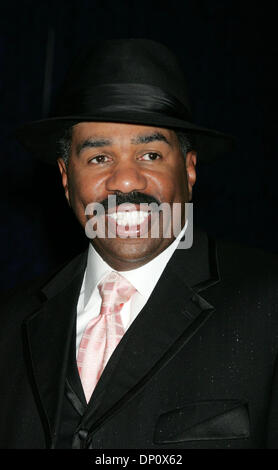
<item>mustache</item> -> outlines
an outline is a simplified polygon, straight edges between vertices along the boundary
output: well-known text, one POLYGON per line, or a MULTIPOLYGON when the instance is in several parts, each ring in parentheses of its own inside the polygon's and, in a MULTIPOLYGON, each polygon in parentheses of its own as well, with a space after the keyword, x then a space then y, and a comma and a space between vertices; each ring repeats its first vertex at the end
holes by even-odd
MULTIPOLYGON (((143 203, 148 204, 155 203, 160 206, 160 201, 159 201, 154 197, 153 196, 142 193, 135 191, 133 191, 129 193, 122 193, 118 192, 110 196, 116 196, 115 201, 115 206, 114 203, 111 207, 111 199, 109 203, 109 208, 115 207, 122 204, 128 204, 126 203, 135 204, 139 204, 143 203)), ((106 213, 108 210, 108 198, 106 198, 100 202, 104 208, 106 213)))

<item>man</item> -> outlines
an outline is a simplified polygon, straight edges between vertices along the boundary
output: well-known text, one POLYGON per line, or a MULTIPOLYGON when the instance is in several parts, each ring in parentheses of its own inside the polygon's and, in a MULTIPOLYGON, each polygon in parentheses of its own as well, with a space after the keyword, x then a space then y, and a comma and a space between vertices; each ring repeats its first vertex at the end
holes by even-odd
POLYGON ((108 449, 141 448, 158 449, 275 447, 276 386, 272 387, 277 351, 278 320, 277 257, 221 242, 217 245, 202 232, 194 229, 192 247, 185 249, 176 248, 189 234, 189 216, 181 211, 180 228, 177 232, 174 205, 184 207, 192 200, 197 158, 208 159, 229 145, 229 137, 217 132, 199 127, 191 122, 183 75, 171 52, 160 44, 145 40, 102 41, 76 62, 69 74, 55 114, 52 118, 25 125, 18 134, 22 142, 52 164, 57 159, 67 200, 87 234, 96 233, 90 240, 89 249, 52 276, 15 294, 2 308, 1 357, 1 395, 0 436, 1 448, 73 448, 108 449), (157 210, 150 210, 151 204, 164 204, 170 208, 170 217, 157 210), (104 212, 95 217, 91 203, 104 207, 104 212), (102 222, 103 236, 97 230, 97 222, 102 222), (165 223, 171 229, 167 238, 164 233, 165 223), (152 238, 151 231, 156 225, 158 233, 152 238), (114 203, 109 205, 110 198, 116 196, 114 203))

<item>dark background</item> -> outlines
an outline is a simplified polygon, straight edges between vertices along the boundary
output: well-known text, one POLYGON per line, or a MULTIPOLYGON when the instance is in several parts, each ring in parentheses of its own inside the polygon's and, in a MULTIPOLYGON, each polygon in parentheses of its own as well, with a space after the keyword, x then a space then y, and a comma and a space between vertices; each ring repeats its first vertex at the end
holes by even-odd
POLYGON ((1 113, 1 287, 3 291, 43 273, 72 257, 86 246, 87 240, 66 204, 57 169, 36 160, 13 139, 13 130, 24 121, 39 119, 47 115, 51 101, 64 78, 66 69, 82 45, 96 38, 144 37, 160 41, 174 50, 179 57, 188 80, 193 114, 196 123, 233 134, 237 139, 237 149, 231 154, 210 165, 198 165, 198 177, 194 194, 194 216, 198 224, 206 228, 212 235, 277 253, 278 222, 277 217, 278 188, 277 101, 277 81, 276 68, 278 47, 277 34, 277 1, 252 2, 225 0, 190 0, 162 2, 140 1, 92 0, 18 1, 2 2, 0 15, 1 113))

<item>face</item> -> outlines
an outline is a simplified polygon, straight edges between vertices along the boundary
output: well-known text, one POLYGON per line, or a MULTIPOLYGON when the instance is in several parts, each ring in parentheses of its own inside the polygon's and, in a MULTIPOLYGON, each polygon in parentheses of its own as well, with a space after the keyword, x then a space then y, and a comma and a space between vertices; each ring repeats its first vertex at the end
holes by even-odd
MULTIPOLYGON (((77 124, 73 130, 72 142, 70 159, 67 168, 62 158, 58 159, 58 163, 61 174, 66 197, 78 220, 84 228, 91 216, 85 215, 85 208, 92 203, 101 203, 110 196, 118 196, 128 201, 129 195, 138 194, 139 198, 130 200, 134 205, 137 217, 135 228, 145 231, 144 237, 139 236, 136 230, 130 237, 116 236, 109 238, 96 237, 92 241, 95 248, 106 262, 115 270, 122 271, 133 269, 148 262, 159 254, 173 242, 174 238, 172 227, 170 237, 163 236, 162 225, 163 218, 161 212, 155 220, 159 227, 156 238, 151 236, 151 223, 145 215, 139 213, 139 203, 155 201, 159 204, 166 203, 172 207, 174 203, 181 203, 183 208, 186 202, 191 201, 193 187, 196 177, 195 169, 196 161, 196 156, 194 152, 188 152, 186 158, 182 155, 175 132, 168 129, 147 126, 117 123, 87 122, 77 124), (141 223, 141 216, 145 220, 141 223)), ((112 218, 119 230, 127 222, 120 222, 120 214, 115 206, 110 217, 106 212, 104 217, 105 227, 112 218)))

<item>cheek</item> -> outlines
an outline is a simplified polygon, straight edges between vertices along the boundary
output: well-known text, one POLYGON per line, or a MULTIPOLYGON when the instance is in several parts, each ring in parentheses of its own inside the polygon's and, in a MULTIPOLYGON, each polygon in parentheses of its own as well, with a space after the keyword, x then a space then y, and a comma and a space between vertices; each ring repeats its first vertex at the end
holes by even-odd
POLYGON ((180 168, 179 171, 169 169, 168 171, 156 178, 155 183, 156 187, 158 191, 158 195, 161 202, 171 202, 175 201, 180 202, 186 200, 188 195, 186 173, 184 168, 180 168))
POLYGON ((85 210, 88 204, 99 201, 105 198, 105 194, 103 192, 103 185, 101 179, 95 179, 89 174, 75 171, 75 172, 72 171, 68 182, 69 198, 70 204, 75 214, 82 225, 86 223, 87 219, 85 214, 85 210))
POLYGON ((188 198, 188 191, 187 176, 186 167, 183 159, 183 162, 179 165, 174 173, 174 178, 173 178, 176 196, 180 201, 187 200, 188 198))
POLYGON ((94 178, 90 173, 86 172, 76 171, 72 171, 69 180, 69 192, 70 198, 74 200, 77 203, 89 204, 90 203, 99 200, 100 195, 103 191, 103 181, 99 178, 94 178))

